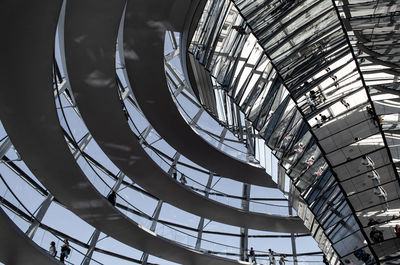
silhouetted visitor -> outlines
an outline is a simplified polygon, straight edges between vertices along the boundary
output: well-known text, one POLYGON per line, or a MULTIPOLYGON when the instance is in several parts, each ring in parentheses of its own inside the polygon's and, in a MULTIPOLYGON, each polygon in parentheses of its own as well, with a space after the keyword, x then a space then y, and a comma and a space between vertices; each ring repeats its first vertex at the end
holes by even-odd
POLYGON ((56 257, 57 253, 55 243, 53 240, 50 244, 49 253, 52 257, 56 257))
POLYGON ((177 172, 176 165, 173 165, 172 168, 172 175, 175 180, 177 180, 177 172))
POLYGON ((280 257, 279 261, 279 265, 285 265, 285 260, 286 262, 285 257, 285 255, 282 254, 280 257))
POLYGON ((384 238, 382 231, 376 229, 376 227, 372 227, 372 229, 370 233, 370 237, 373 242, 374 243, 378 243, 383 242, 384 238))
POLYGON ((251 260, 252 263, 256 263, 255 253, 252 247, 251 248, 249 252, 249 256, 251 260))
POLYGON ((116 193, 117 192, 113 191, 108 195, 107 200, 114 206, 116 206, 116 197, 117 199, 116 193))
POLYGON ((186 185, 187 183, 187 182, 186 178, 184 174, 181 174, 180 180, 181 184, 186 185))
POLYGON ((270 265, 275 265, 276 263, 274 255, 274 253, 270 248, 269 250, 269 255, 268 253, 269 257, 270 265))
POLYGON ((69 244, 68 239, 65 239, 64 242, 64 244, 61 248, 60 260, 63 264, 65 262, 63 261, 67 258, 71 251, 69 244))

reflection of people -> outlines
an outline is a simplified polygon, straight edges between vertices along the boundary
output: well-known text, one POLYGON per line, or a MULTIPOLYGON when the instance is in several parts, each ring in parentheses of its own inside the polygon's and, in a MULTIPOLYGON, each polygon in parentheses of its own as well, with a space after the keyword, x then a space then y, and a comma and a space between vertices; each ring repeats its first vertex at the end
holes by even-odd
POLYGON ((376 229, 376 227, 372 227, 372 229, 370 233, 370 237, 374 244, 375 243, 379 243, 384 241, 384 237, 382 231, 376 229))
POLYGON ((384 206, 386 212, 388 210, 387 197, 387 193, 385 189, 381 186, 377 186, 379 187, 374 188, 374 192, 378 197, 380 201, 383 205, 384 202, 384 206))
POLYGON ((315 175, 319 177, 320 176, 321 176, 324 171, 324 167, 322 166, 315 172, 314 173, 315 175))
POLYGON ((297 153, 299 153, 303 152, 304 144, 302 142, 298 142, 300 143, 297 143, 297 147, 293 150, 297 153))
POLYGON ((316 127, 319 128, 321 127, 322 123, 317 117, 315 117, 316 123, 316 127))
POLYGON ((345 109, 350 109, 350 105, 345 99, 341 99, 341 101, 340 102, 347 108, 345 109))
POLYGON ((350 265, 354 265, 354 264, 351 260, 347 259, 346 260, 345 258, 344 263, 350 265))
POLYGON ((308 104, 311 109, 311 111, 314 111, 316 109, 315 104, 308 94, 306 94, 306 100, 308 104))
POLYGON ((367 174, 367 177, 371 179, 373 182, 375 186, 380 185, 380 177, 377 171, 376 173, 376 170, 371 170, 373 171, 369 171, 367 174))
POLYGON ((376 127, 380 127, 378 125, 378 121, 375 119, 377 118, 374 111, 373 111, 372 107, 368 106, 367 105, 366 110, 367 112, 370 116, 373 122, 376 127))
POLYGON ((367 106, 366 109, 368 113, 371 117, 372 118, 376 117, 375 116, 375 114, 373 110, 370 106, 367 106))
POLYGON ((361 164, 367 167, 369 170, 373 170, 374 168, 375 163, 374 162, 369 156, 363 155, 361 159, 361 164))
POLYGON ((321 118, 321 122, 323 123, 328 120, 327 116, 326 116, 323 114, 319 114, 320 118, 321 118))
POLYGON ((369 220, 368 224, 366 225, 370 226, 378 224, 378 223, 375 219, 371 217, 369 220))
POLYGON ((370 254, 365 252, 363 249, 358 249, 360 250, 356 250, 352 253, 358 258, 358 260, 364 261, 362 262, 367 262, 369 261, 371 256, 370 254))
POLYGON ((279 149, 282 149, 283 146, 286 146, 286 143, 287 145, 292 138, 292 135, 290 134, 286 136, 285 136, 282 141, 280 141, 279 149))
POLYGON ((233 29, 239 33, 241 35, 245 35, 246 33, 246 29, 245 31, 244 27, 236 25, 231 27, 233 28, 231 29, 233 29))
POLYGON ((314 165, 312 164, 316 161, 315 160, 314 156, 312 156, 308 158, 306 162, 307 165, 309 166, 314 165))
POLYGON ((400 236, 400 225, 399 224, 396 224, 395 228, 394 226, 394 232, 397 238, 399 238, 400 236))

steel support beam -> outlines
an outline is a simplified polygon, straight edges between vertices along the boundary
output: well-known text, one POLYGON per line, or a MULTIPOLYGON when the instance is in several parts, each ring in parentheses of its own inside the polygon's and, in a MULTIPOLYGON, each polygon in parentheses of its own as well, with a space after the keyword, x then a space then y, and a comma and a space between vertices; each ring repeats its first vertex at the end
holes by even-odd
POLYGON ((120 186, 125 176, 125 174, 121 171, 120 171, 117 176, 117 179, 113 187, 112 186, 112 191, 118 192, 120 186))
MULTIPOLYGON (((296 241, 296 237, 294 233, 291 233, 291 241, 293 260, 293 265, 298 265, 297 254, 296 241)), ((292 206, 293 198, 294 189, 293 185, 290 185, 289 197, 288 202, 288 212, 290 216, 293 215, 293 204, 292 206)))
MULTIPOLYGON (((155 231, 156 227, 158 221, 162 206, 163 202, 162 200, 159 200, 157 205, 152 215, 153 219, 150 229, 153 233, 155 231)), ((148 260, 149 254, 144 252, 141 257, 142 265, 146 265, 148 260)))
POLYGON ((78 145, 78 149, 75 150, 73 154, 73 155, 76 161, 81 155, 81 151, 83 151, 87 146, 92 138, 92 135, 88 132, 81 140, 79 144, 78 145))
POLYGON ((49 194, 39 207, 36 216, 35 214, 35 218, 32 223, 29 227, 26 232, 26 234, 29 238, 33 239, 34 236, 36 232, 40 225, 41 221, 42 221, 44 216, 51 204, 54 198, 51 194, 49 194))
POLYGON ((8 151, 12 146, 12 144, 9 137, 7 137, 7 138, 0 147, 0 159, 4 158, 3 157, 8 151))
MULTIPOLYGON (((244 262, 247 258, 248 244, 248 230, 249 229, 241 227, 240 230, 241 237, 240 238, 240 259, 244 262)), ((249 205, 250 191, 251 185, 249 184, 243 184, 243 188, 242 197, 244 198, 242 201, 242 209, 245 211, 249 211, 249 205)))
POLYGON ((221 148, 223 144, 223 142, 226 136, 228 129, 224 127, 222 133, 221 131, 220 139, 218 145, 218 147, 216 148, 220 149, 221 149, 221 148))
POLYGON ((88 243, 89 247, 85 256, 82 262, 81 261, 81 265, 89 265, 92 258, 93 253, 97 243, 100 235, 100 231, 96 229, 95 230, 90 238, 88 243))
MULTIPOLYGON (((205 221, 204 217, 201 217, 198 226, 198 233, 195 248, 197 250, 199 250, 201 246, 202 235, 204 226, 204 221, 205 221)), ((206 187, 205 193, 205 197, 209 198, 209 193, 211 186, 213 178, 213 174, 210 172, 206 187)))

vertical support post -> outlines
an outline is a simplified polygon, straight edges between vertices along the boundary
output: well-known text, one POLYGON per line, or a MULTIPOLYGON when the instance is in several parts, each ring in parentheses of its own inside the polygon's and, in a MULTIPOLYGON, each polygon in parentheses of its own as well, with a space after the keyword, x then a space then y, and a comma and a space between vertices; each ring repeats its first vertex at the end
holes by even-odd
MULTIPOLYGON (((293 263, 294 265, 298 265, 297 257, 296 240, 295 242, 296 237, 294 233, 291 233, 291 240, 293 259, 293 263)), ((293 210, 292 205, 294 188, 293 185, 290 185, 290 188, 288 202, 288 211, 289 215, 291 215, 293 214, 293 210)))
POLYGON ((255 152, 254 147, 256 139, 254 138, 254 134, 250 131, 252 131, 252 125, 249 121, 245 120, 246 131, 247 139, 247 143, 248 155, 251 156, 249 155, 255 156, 255 152))
MULTIPOLYGON (((242 261, 246 260, 247 256, 248 244, 248 228, 245 228, 241 227, 240 230, 241 237, 240 238, 240 258, 242 261)), ((242 201, 242 209, 246 211, 249 211, 249 207, 250 189, 251 185, 249 184, 244 183, 243 185, 243 189, 242 196, 244 198, 242 201)))
POLYGON ((100 231, 96 229, 95 230, 90 238, 88 243, 89 247, 87 252, 82 262, 81 261, 81 265, 89 265, 95 248, 98 241, 100 235, 100 231))
MULTIPOLYGON (((198 233, 196 242, 195 247, 196 250, 199 250, 201 246, 202 235, 203 231, 204 223, 205 220, 204 217, 201 217, 198 226, 198 233)), ((205 197, 209 198, 209 193, 212 183, 213 177, 213 173, 210 172, 206 187, 205 193, 205 197)))
POLYGON ((39 207, 36 215, 34 220, 27 230, 26 233, 26 234, 29 238, 33 239, 34 236, 36 232, 39 227, 42 220, 50 205, 54 198, 51 194, 49 194, 39 207))
MULTIPOLYGON (((152 216, 153 218, 152 224, 150 228, 151 231, 154 232, 156 228, 157 223, 158 221, 162 206, 163 202, 162 200, 159 200, 157 205, 154 211, 152 216)), ((146 265, 148 260, 149 254, 144 252, 141 257, 142 265, 146 265)))

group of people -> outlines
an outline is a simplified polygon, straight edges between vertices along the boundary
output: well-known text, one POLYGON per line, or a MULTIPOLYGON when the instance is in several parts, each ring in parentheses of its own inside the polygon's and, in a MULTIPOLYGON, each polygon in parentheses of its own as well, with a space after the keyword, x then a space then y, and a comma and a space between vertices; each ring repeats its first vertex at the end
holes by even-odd
MULTIPOLYGON (((268 251, 269 263, 270 261, 269 265, 276 265, 276 261, 275 256, 277 254, 270 249, 268 251)), ((256 256, 253 248, 251 246, 248 257, 249 257, 251 262, 254 264, 256 264, 256 256)), ((279 265, 285 265, 287 260, 284 258, 287 257, 283 254, 281 254, 279 259, 278 262, 279 265)))
POLYGON ((378 197, 380 201, 384 206, 385 211, 389 210, 388 209, 387 197, 387 193, 385 189, 380 185, 380 178, 381 178, 378 172, 376 171, 374 162, 369 156, 363 155, 361 159, 361 165, 365 166, 366 167, 368 171, 367 176, 373 182, 374 186, 374 191, 373 189, 374 194, 378 197))
MULTIPOLYGON (((66 239, 65 238, 64 243, 61 247, 60 252, 61 250, 60 258, 60 262, 64 263, 65 259, 67 259, 70 254, 71 250, 68 239, 66 239)), ((50 243, 49 254, 55 258, 56 258, 57 254, 56 246, 54 241, 53 241, 50 243)))
MULTIPOLYGON (((383 233, 379 230, 378 230, 374 227, 371 228, 370 236, 371 240, 375 243, 379 243, 383 241, 384 239, 383 233)), ((393 227, 393 232, 398 239, 400 236, 400 224, 396 224, 394 228, 393 227)), ((372 217, 369 219, 369 223, 368 221, 367 226, 372 226, 380 224, 372 217)), ((400 218, 396 215, 393 215, 392 220, 395 220, 400 218)))
POLYGON ((316 127, 319 128, 323 125, 323 123, 329 120, 329 119, 326 115, 322 114, 319 114, 319 118, 317 117, 315 117, 316 123, 316 127))
POLYGON ((367 265, 368 263, 371 259, 371 255, 368 253, 364 251, 366 250, 360 249, 353 251, 354 256, 359 260, 365 262, 367 265))
MULTIPOLYGON (((325 101, 325 97, 324 99, 323 96, 318 96, 316 92, 313 90, 312 90, 308 93, 306 93, 305 98, 306 96, 306 101, 309 106, 312 112, 313 111, 314 111, 318 105, 325 101)), ((307 85, 306 82, 305 85, 307 85)))

